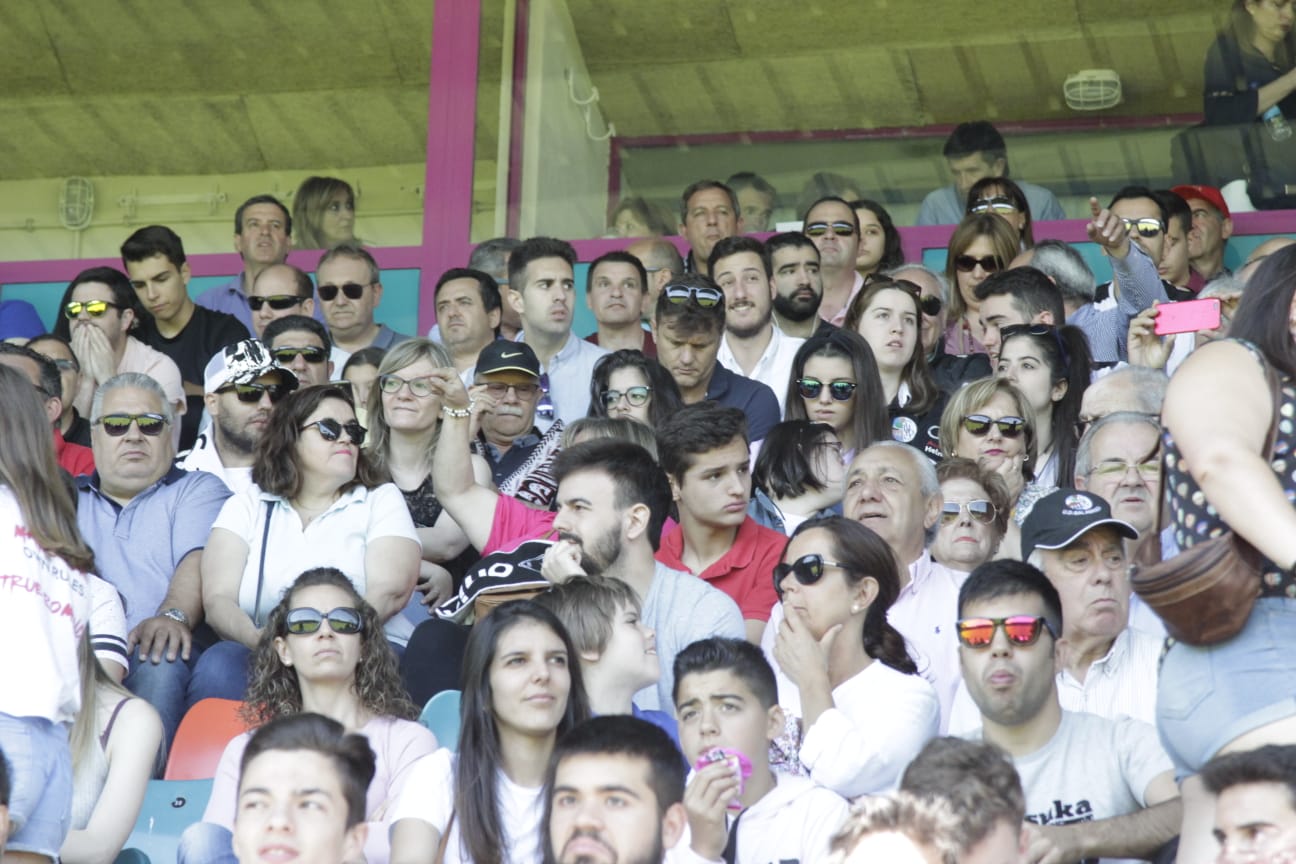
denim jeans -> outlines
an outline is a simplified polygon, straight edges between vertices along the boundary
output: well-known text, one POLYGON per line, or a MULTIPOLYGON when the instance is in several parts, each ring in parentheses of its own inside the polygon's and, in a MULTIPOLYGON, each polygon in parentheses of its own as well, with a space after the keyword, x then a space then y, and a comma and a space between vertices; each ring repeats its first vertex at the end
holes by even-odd
POLYGON ((181 835, 177 851, 177 864, 237 864, 232 845, 232 834, 229 829, 217 824, 205 822, 198 822, 185 829, 181 835))
POLYGON ((171 662, 164 658, 157 664, 138 658, 138 651, 130 657, 131 668, 123 683, 131 692, 147 701, 159 712, 164 726, 165 742, 168 749, 183 716, 189 708, 204 698, 243 699, 246 690, 249 650, 239 643, 219 642, 204 651, 194 642, 188 662, 178 657, 171 662))

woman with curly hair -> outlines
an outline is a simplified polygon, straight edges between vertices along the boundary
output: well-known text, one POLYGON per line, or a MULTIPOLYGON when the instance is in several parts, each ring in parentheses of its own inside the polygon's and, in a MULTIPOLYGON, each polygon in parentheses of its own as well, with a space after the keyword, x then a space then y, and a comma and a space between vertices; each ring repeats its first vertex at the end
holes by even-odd
MULTIPOLYGON (((251 678, 242 717, 253 730, 279 718, 306 712, 319 713, 341 723, 348 731, 366 736, 375 754, 377 769, 367 794, 366 820, 371 823, 364 851, 368 864, 386 864, 390 853, 385 818, 414 761, 438 748, 436 738, 416 721, 417 711, 400 686, 395 657, 387 643, 376 610, 361 597, 345 574, 335 568, 321 567, 302 572, 271 612, 251 660, 251 678)), ((237 796, 239 765, 252 731, 233 739, 222 755, 202 823, 189 828, 182 837, 179 860, 184 864, 233 861, 232 830, 237 796)))

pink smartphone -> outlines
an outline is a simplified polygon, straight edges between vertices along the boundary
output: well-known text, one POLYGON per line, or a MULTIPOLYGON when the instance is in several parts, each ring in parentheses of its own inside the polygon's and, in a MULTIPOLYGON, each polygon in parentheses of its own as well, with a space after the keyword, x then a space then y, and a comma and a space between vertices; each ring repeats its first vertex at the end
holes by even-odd
POLYGON ((1157 336, 1218 328, 1221 322, 1221 307, 1219 298, 1208 298, 1204 299, 1190 300, 1162 304, 1157 307, 1157 313, 1154 323, 1154 332, 1157 336))

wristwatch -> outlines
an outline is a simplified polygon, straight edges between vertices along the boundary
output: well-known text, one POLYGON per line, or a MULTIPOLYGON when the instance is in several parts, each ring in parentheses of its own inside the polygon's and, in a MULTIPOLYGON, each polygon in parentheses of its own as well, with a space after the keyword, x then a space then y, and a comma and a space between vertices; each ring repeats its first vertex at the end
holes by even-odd
POLYGON ((190 626, 190 620, 184 611, 174 607, 163 610, 158 614, 162 617, 166 617, 188 627, 190 626))

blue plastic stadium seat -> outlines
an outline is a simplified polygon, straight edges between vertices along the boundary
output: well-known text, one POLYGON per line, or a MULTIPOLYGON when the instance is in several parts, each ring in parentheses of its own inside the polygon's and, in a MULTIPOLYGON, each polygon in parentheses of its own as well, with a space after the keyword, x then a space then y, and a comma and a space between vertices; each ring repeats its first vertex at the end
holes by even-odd
POLYGON ((431 697, 420 714, 419 722, 430 730, 435 736, 439 745, 453 752, 457 749, 460 723, 460 690, 446 690, 438 693, 431 697))
MULTIPOLYGON (((210 795, 213 783, 212 779, 194 780, 150 780, 139 817, 121 855, 136 851, 144 856, 144 861, 156 864, 173 864, 176 860, 180 834, 190 825, 200 821, 210 795)), ((116 864, 139 864, 140 859, 136 857, 124 859, 119 856, 116 864)))

